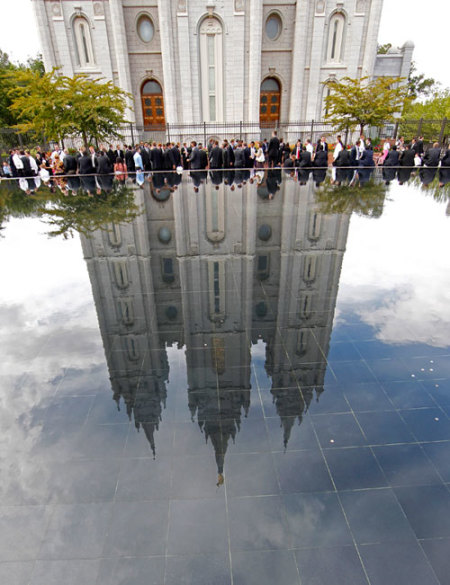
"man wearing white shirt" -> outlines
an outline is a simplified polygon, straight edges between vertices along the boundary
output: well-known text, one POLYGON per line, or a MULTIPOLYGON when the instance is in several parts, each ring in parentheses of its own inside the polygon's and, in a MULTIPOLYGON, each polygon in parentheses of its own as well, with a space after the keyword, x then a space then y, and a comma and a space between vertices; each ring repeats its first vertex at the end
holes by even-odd
MULTIPOLYGON (((339 154, 343 149, 344 148, 341 139, 341 135, 337 135, 337 141, 334 149, 333 156, 333 162, 335 162, 339 154)), ((333 166, 332 171, 332 180, 335 181, 336 179, 336 168, 337 167, 333 166)))
POLYGON ((306 139, 305 144, 306 151, 310 152, 310 153, 312 156, 314 152, 314 148, 312 144, 310 139, 306 139))
POLYGON ((16 148, 12 157, 12 161, 17 172, 18 176, 23 176, 24 165, 22 160, 21 159, 18 148, 17 150, 16 148))
POLYGON ((32 157, 29 151, 26 151, 25 153, 30 162, 30 166, 34 176, 38 175, 39 170, 38 167, 37 163, 33 156, 32 157))

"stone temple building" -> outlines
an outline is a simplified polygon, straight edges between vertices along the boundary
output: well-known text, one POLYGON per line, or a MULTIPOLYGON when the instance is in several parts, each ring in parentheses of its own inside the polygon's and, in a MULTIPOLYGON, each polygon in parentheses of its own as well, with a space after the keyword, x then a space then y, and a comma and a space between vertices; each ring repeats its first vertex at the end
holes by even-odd
POLYGON ((383 0, 33 0, 46 70, 58 65, 66 76, 83 73, 111 80, 133 96, 129 118, 141 132, 163 129, 165 125, 251 122, 269 127, 280 122, 322 119, 324 111, 324 82, 331 78, 391 75, 408 76, 413 50, 412 42, 383 56, 377 56, 377 43, 383 0))

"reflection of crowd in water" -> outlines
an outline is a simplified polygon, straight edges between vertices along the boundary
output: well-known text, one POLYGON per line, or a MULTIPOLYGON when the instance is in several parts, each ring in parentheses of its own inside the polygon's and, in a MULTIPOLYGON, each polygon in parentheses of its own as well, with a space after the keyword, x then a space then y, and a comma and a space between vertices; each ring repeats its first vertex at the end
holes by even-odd
POLYGON ((3 162, 2 177, 18 179, 20 188, 31 194, 43 183, 53 189, 58 188, 66 195, 83 189, 91 195, 112 191, 115 182, 124 183, 128 179, 142 187, 148 180, 156 197, 163 191, 175 191, 180 183, 183 170, 189 171, 195 191, 209 179, 217 189, 222 182, 233 190, 242 188, 247 182, 267 185, 269 197, 275 193, 281 180, 281 168, 304 186, 311 176, 317 187, 325 181, 329 162, 332 162, 332 185, 363 185, 369 181, 376 165, 382 167, 383 180, 388 184, 397 178, 401 185, 419 170, 419 177, 424 185, 431 184, 438 172, 440 187, 450 183, 450 149, 441 151, 438 142, 425 151, 423 137, 415 138, 407 145, 401 136, 396 142, 388 140, 384 141, 382 154, 376 161, 370 138, 361 137, 350 147, 345 147, 339 134, 332 148, 323 135, 316 145, 308 138, 304 143, 299 139, 292 147, 274 132, 270 140, 246 142, 242 140, 210 140, 207 146, 193 140, 189 145, 170 142, 165 144, 145 143, 96 149, 91 145, 87 150, 84 146, 75 154, 57 147, 51 152, 45 152, 38 146, 33 154, 17 149, 11 150, 8 159, 3 162))

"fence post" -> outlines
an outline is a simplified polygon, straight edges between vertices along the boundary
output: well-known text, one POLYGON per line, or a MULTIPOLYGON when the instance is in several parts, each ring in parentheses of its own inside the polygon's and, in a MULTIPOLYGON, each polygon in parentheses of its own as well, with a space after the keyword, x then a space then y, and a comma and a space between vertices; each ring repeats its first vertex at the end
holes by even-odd
POLYGON ((345 140, 345 146, 349 145, 348 144, 349 127, 347 125, 346 129, 345 140))
POLYGON ((242 140, 242 130, 243 124, 241 120, 240 123, 240 133, 239 131, 240 136, 240 140, 242 140))
POLYGON ((166 124, 167 136, 167 141, 170 142, 171 142, 170 133, 170 123, 167 122, 166 124))
POLYGON ((417 136, 419 137, 421 135, 422 131, 423 122, 423 118, 424 117, 420 118, 417 131, 417 136))
POLYGON ((312 143, 314 143, 314 118, 311 122, 311 138, 310 138, 312 143))
POLYGON ((445 131, 447 122, 447 118, 444 117, 444 118, 442 121, 441 129, 439 137, 439 143, 442 147, 444 141, 445 135, 445 131))
POLYGON ((204 142, 204 147, 206 144, 206 123, 204 120, 203 126, 204 142))

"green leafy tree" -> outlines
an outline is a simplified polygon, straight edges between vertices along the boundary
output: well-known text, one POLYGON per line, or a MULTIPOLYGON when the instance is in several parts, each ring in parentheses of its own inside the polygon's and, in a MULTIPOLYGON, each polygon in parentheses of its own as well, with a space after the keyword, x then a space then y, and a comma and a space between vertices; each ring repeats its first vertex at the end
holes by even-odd
POLYGON ((386 186, 381 182, 371 181, 361 188, 357 186, 343 186, 337 187, 326 182, 316 193, 315 198, 316 202, 321 213, 328 214, 339 214, 343 213, 360 215, 366 217, 377 218, 382 215, 387 191, 386 186))
POLYGON ((330 121, 337 130, 343 131, 348 129, 352 130, 358 127, 362 135, 366 126, 372 126, 376 127, 394 119, 396 114, 402 111, 407 97, 408 88, 403 83, 403 78, 381 77, 371 81, 367 76, 356 80, 345 76, 342 80, 330 80, 324 83, 329 88, 330 92, 325 98, 326 112, 325 118, 330 121))
POLYGON ((384 43, 386 44, 378 45, 377 50, 377 54, 387 54, 389 50, 390 49, 392 48, 392 44, 390 43, 384 43))
POLYGON ((421 127, 420 132, 424 137, 426 141, 433 142, 439 139, 442 131, 442 127, 444 123, 444 118, 448 120, 444 129, 443 140, 450 134, 450 88, 445 90, 437 91, 429 98, 423 102, 415 102, 407 104, 403 113, 403 120, 401 124, 401 133, 407 136, 412 136, 418 134, 418 127, 417 120, 423 119, 423 123, 420 124, 421 127), (417 122, 407 122, 413 120, 417 122))
POLYGON ((408 84, 409 96, 415 100, 416 99, 423 96, 425 97, 431 95, 438 90, 440 84, 433 78, 428 78, 422 73, 417 73, 415 62, 413 60, 411 63, 408 79, 408 84))
POLYGON ((82 73, 71 78, 60 75, 56 69, 42 75, 37 71, 28 69, 15 71, 11 75, 15 82, 15 86, 9 92, 12 102, 10 110, 18 119, 17 129, 21 132, 32 132, 39 136, 43 135, 52 140, 58 140, 65 136, 80 136, 86 146, 94 140, 101 141, 107 138, 121 137, 120 128, 125 122, 126 99, 129 95, 109 81, 98 79, 92 79, 82 73))

